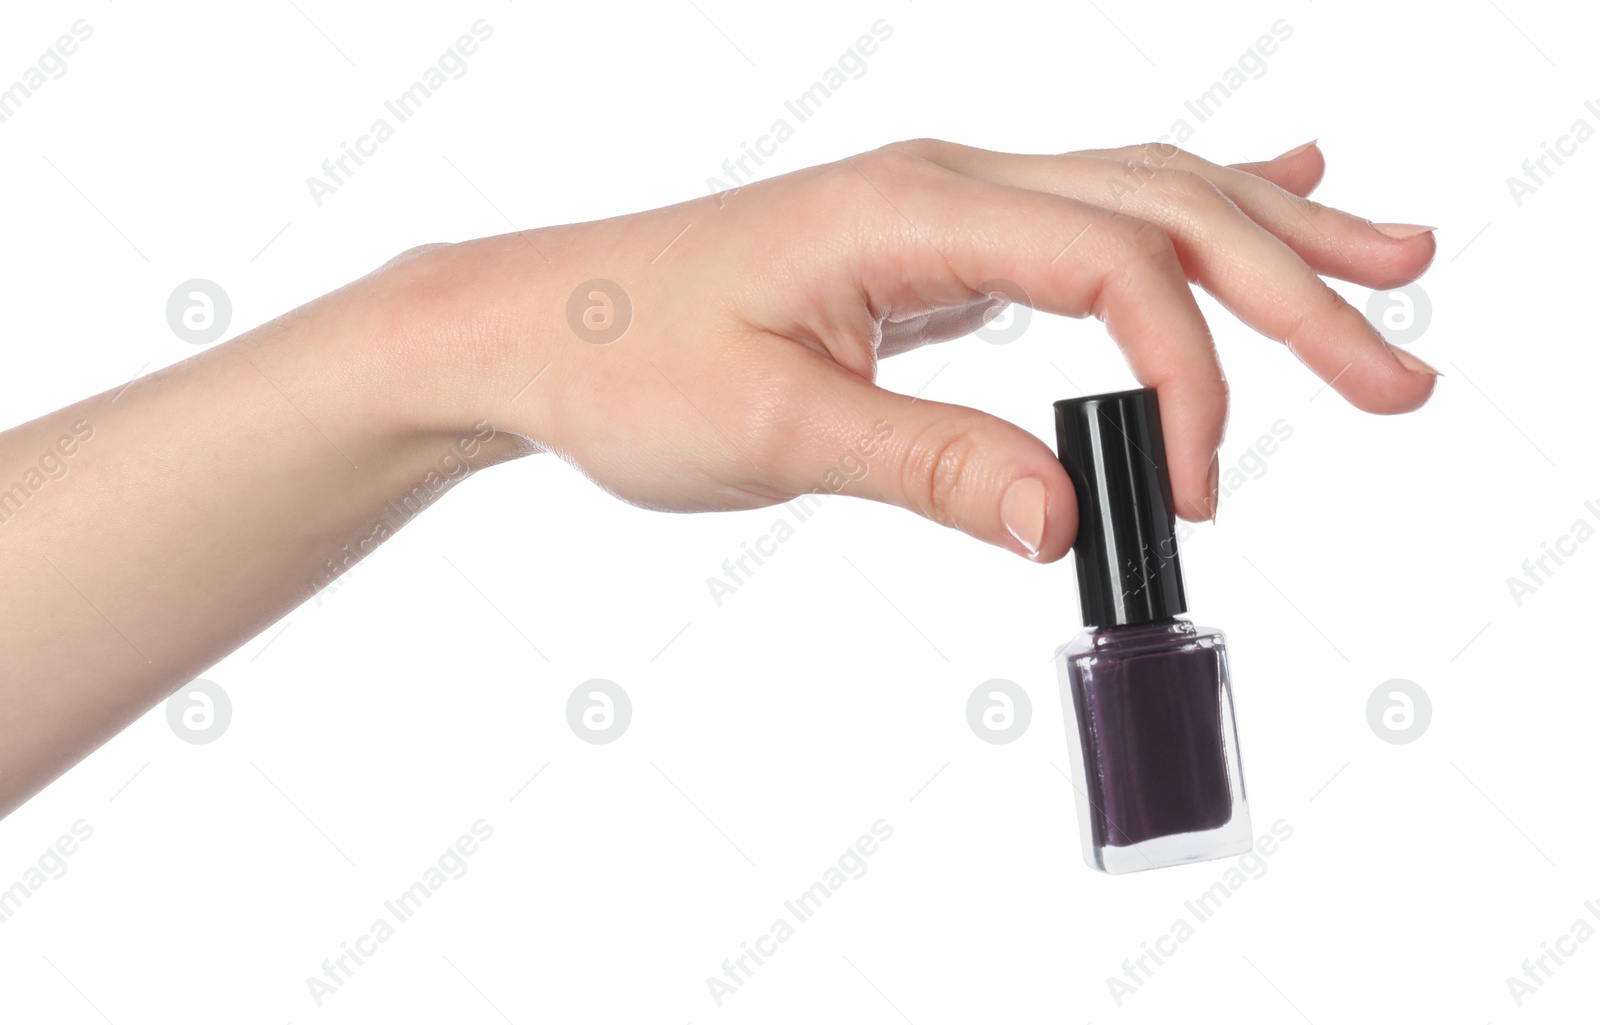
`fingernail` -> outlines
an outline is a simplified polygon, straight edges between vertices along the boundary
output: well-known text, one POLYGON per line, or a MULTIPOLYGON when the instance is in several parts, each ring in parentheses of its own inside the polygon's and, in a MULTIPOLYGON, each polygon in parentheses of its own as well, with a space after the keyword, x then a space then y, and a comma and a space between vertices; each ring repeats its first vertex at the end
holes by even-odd
POLYGON ((1013 482, 1004 493, 1000 510, 1003 523, 1008 532, 1026 549, 1030 558, 1038 556, 1045 526, 1047 492, 1044 484, 1036 478, 1025 478, 1013 482))
POLYGON ((1210 465, 1208 476, 1208 498, 1211 514, 1211 522, 1215 525, 1219 503, 1219 475, 1220 471, 1219 454, 1214 453, 1210 465))
POLYGON ((1395 223, 1373 223, 1372 227, 1389 237, 1396 240, 1406 240, 1437 230, 1436 227, 1411 224, 1395 223))
POLYGON ((1288 159, 1299 155, 1309 150, 1317 145, 1317 140, 1313 139, 1281 154, 1274 158, 1274 161, 1288 159))
POLYGON ((1406 350, 1390 345, 1389 349, 1399 363, 1408 371, 1438 377, 1443 376, 1441 372, 1406 350))

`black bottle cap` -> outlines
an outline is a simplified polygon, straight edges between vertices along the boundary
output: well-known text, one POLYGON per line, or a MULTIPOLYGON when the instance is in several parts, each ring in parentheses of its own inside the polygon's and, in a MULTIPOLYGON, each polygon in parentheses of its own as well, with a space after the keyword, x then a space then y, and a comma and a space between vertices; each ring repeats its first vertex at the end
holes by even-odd
POLYGON ((1170 618, 1187 610, 1178 553, 1174 508, 1156 392, 1148 388, 1055 402, 1059 456, 1074 485, 1079 513, 1079 525, 1074 550, 1084 626, 1109 626, 1141 623, 1170 618))

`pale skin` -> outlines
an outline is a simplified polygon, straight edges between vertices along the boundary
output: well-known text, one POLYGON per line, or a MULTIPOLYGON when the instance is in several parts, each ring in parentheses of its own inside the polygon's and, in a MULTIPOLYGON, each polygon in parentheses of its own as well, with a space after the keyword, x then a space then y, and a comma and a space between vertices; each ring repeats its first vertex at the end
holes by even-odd
POLYGON ((1175 499, 1185 519, 1213 517, 1228 388, 1191 286, 1198 283, 1241 320, 1288 350, 1356 408, 1381 415, 1411 411, 1428 400, 1437 374, 1413 355, 1390 347, 1319 275, 1385 288, 1416 279, 1436 252, 1430 228, 1366 220, 1304 199, 1323 176, 1324 156, 1312 143, 1267 162, 1222 166, 1163 145, 1056 155, 1011 155, 920 139, 665 209, 410 251, 351 284, 184 362, 0 434, 0 490, 28 480, 45 454, 72 448, 65 473, 0 504, 0 667, 0 814, 7 814, 147 710, 308 598, 340 551, 404 525, 394 506, 467 439, 494 432, 470 460, 472 470, 533 453, 554 452, 618 498, 655 509, 687 511, 760 508, 812 490, 861 438, 891 426, 867 472, 843 492, 903 507, 1029 559, 1053 562, 1069 551, 1077 525, 1072 486, 1051 449, 1035 436, 982 411, 897 395, 873 384, 878 359, 969 332, 996 300, 977 286, 999 278, 1020 284, 1027 304, 1049 313, 1101 319, 1140 382, 1158 389, 1175 499), (578 284, 596 278, 620 283, 632 301, 633 319, 621 339, 594 345, 568 327, 567 300, 578 284))

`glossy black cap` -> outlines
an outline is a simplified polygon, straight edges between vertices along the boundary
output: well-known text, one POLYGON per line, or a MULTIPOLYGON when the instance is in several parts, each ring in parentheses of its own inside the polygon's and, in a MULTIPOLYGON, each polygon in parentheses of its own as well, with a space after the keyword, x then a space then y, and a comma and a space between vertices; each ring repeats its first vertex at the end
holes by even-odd
POLYGON ((1059 456, 1075 487, 1080 522, 1074 549, 1083 622, 1085 626, 1109 626, 1141 623, 1170 618, 1187 610, 1178 552, 1174 508, 1156 392, 1151 388, 1057 401, 1055 405, 1059 456))

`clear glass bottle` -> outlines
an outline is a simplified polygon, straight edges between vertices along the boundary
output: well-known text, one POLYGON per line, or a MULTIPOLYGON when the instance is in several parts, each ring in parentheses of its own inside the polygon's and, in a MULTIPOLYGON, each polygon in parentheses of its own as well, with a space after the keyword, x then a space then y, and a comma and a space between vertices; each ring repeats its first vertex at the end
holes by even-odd
POLYGON ((1074 551, 1084 632, 1056 653, 1064 707, 1073 710, 1067 729, 1085 861, 1102 872, 1122 873, 1244 853, 1252 840, 1223 634, 1180 618, 1187 608, 1175 531, 1175 519, 1155 391, 1139 390, 1056 402, 1059 453, 1078 495, 1079 529, 1074 551))
POLYGON ((1150 623, 1086 630, 1058 651, 1057 660, 1064 705, 1074 709, 1067 730, 1086 862, 1103 872, 1121 873, 1243 853, 1251 848, 1252 837, 1235 727, 1223 633, 1174 618, 1150 623))

